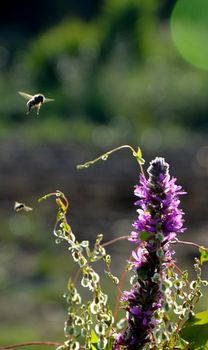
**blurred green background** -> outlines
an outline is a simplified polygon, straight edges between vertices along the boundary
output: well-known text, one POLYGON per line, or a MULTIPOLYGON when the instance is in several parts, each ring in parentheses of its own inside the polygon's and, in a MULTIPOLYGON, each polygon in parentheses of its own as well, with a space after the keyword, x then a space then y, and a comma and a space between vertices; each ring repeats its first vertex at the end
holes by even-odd
MULTIPOLYGON (((101 153, 125 143, 141 147, 148 166, 148 161, 156 156, 164 156, 171 166, 171 172, 189 194, 181 201, 186 214, 187 230, 183 238, 207 245, 208 209, 208 147, 207 143, 208 121, 208 64, 207 41, 208 29, 208 11, 205 1, 163 0, 140 1, 136 0, 37 0, 12 2, 2 2, 0 14, 0 222, 0 345, 33 340, 64 340, 63 325, 66 318, 66 306, 62 295, 66 289, 68 277, 77 273, 64 244, 57 246, 52 232, 57 208, 52 200, 38 204, 37 198, 56 189, 63 191, 70 200, 69 221, 79 240, 86 239, 93 241, 98 233, 104 233, 106 241, 116 236, 130 234, 132 221, 136 218, 133 189, 138 180, 139 171, 136 162, 124 151, 112 156, 109 160, 83 171, 76 171, 76 165, 97 156, 101 153), (56 101, 42 107, 38 118, 34 109, 26 116, 26 102, 16 91, 24 91, 31 94, 40 92, 56 101), (29 213, 14 213, 13 208, 15 200, 31 205, 35 209, 29 213), (187 12, 187 3, 191 10, 187 12)), ((113 272, 120 274, 130 253, 130 245, 122 242, 108 249, 114 256, 113 272)), ((176 257, 184 269, 188 266, 197 252, 191 249, 185 250, 178 247, 176 257)), ((105 280, 103 288, 110 288, 105 280)), ((206 307, 206 297, 201 307, 206 307)))

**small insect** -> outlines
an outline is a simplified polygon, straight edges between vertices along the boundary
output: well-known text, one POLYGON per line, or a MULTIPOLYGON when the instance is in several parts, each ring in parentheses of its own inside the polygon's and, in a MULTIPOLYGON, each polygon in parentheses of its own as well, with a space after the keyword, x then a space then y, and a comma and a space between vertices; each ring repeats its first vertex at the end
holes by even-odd
POLYGON ((24 211, 28 212, 33 210, 31 207, 27 206, 23 203, 20 203, 16 201, 15 200, 14 209, 17 213, 18 212, 23 210, 24 211))
POLYGON ((27 105, 27 107, 28 109, 26 114, 29 114, 32 108, 37 108, 37 115, 39 115, 39 111, 43 103, 54 101, 54 99, 46 98, 43 94, 39 93, 34 95, 32 95, 19 91, 17 92, 26 99, 28 100, 27 105))

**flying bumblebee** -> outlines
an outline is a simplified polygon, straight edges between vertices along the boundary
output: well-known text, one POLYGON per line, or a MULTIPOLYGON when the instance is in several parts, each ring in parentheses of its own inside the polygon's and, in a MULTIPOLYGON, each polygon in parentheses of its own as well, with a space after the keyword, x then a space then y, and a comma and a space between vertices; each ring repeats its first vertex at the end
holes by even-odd
POLYGON ((28 109, 26 114, 29 114, 32 108, 37 108, 37 115, 39 115, 40 107, 41 109, 42 104, 49 102, 54 101, 54 99, 46 98, 43 94, 39 93, 34 95, 32 95, 19 91, 17 92, 26 99, 28 100, 27 105, 27 107, 28 109))
POLYGON ((22 203, 15 201, 14 208, 15 211, 17 212, 22 211, 22 210, 27 212, 32 211, 32 208, 28 206, 27 206, 23 203, 22 203))

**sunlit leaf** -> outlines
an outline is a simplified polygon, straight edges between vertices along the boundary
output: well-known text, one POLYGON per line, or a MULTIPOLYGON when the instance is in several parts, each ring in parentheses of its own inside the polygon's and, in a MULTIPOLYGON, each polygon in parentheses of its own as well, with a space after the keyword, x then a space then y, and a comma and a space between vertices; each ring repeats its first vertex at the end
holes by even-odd
POLYGON ((187 350, 187 346, 190 344, 182 338, 180 336, 179 339, 178 338, 174 345, 176 349, 181 350, 187 350))
POLYGON ((200 263, 202 264, 207 261, 208 261, 208 249, 207 249, 203 247, 201 247, 200 249, 199 247, 200 259, 200 263))
POLYGON ((142 157, 142 153, 140 148, 138 146, 138 148, 137 152, 134 152, 134 156, 135 156, 137 160, 140 165, 144 165, 145 161, 142 157))
POLYGON ((93 349, 97 349, 97 347, 93 345, 96 345, 98 343, 99 339, 99 338, 94 330, 92 330, 91 333, 91 337, 92 349, 95 348, 93 349))
POLYGON ((97 350, 98 349, 97 346, 96 346, 93 344, 91 344, 91 350, 97 350))
POLYGON ((65 214, 67 209, 67 207, 66 206, 60 198, 56 198, 56 202, 59 207, 60 211, 65 214))
POLYGON ((201 312, 190 318, 184 325, 181 331, 181 335, 183 339, 184 339, 190 343, 190 350, 207 350, 208 348, 208 310, 201 312))

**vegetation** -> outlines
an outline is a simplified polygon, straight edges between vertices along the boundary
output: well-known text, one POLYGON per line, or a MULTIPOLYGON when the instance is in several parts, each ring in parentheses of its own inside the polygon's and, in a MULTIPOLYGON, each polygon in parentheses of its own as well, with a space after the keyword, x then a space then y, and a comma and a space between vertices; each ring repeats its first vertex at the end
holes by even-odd
MULTIPOLYGON (((2 58, 0 93, 2 97, 0 106, 1 120, 1 127, 13 123, 25 123, 23 100, 15 94, 19 90, 34 93, 41 90, 57 100, 53 107, 48 105, 45 109, 43 120, 54 119, 61 123, 68 122, 73 125, 75 120, 88 132, 87 124, 91 125, 91 138, 94 128, 98 125, 105 126, 104 133, 106 138, 111 135, 109 142, 115 144, 129 140, 137 142, 139 136, 143 145, 148 147, 145 142, 146 135, 150 135, 154 142, 160 145, 177 140, 192 132, 205 133, 207 129, 207 102, 206 93, 208 82, 208 76, 203 72, 186 63, 180 56, 172 40, 168 21, 171 16, 170 5, 165 1, 159 3, 155 0, 147 2, 108 0, 89 6, 88 10, 91 14, 90 21, 88 16, 83 15, 84 4, 77 5, 72 0, 71 5, 63 1, 59 6, 59 14, 62 10, 63 18, 49 26, 46 21, 45 26, 39 33, 34 25, 34 35, 17 40, 20 48, 13 45, 2 47, 0 54, 2 58)), ((73 138, 79 137, 79 130, 69 136, 73 138)), ((49 10, 47 19, 51 19, 51 14, 49 10)), ((27 20, 21 24, 27 26, 27 20)))

